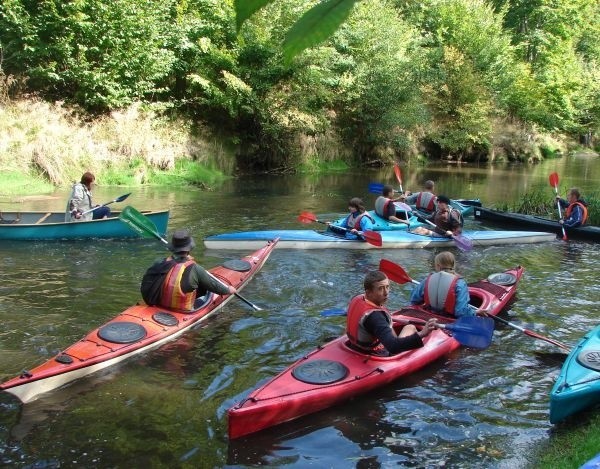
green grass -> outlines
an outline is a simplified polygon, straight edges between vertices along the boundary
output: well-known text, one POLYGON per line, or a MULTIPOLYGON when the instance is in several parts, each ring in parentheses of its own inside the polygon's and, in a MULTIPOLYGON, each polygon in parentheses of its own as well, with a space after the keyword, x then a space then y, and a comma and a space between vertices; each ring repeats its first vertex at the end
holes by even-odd
POLYGON ((548 468, 559 469, 576 469, 600 452, 600 448, 598 444, 600 440, 600 414, 596 413, 589 421, 586 418, 584 422, 566 424, 555 428, 550 435, 550 439, 536 448, 534 456, 535 461, 530 467, 534 469, 544 469, 548 468))
POLYGON ((37 195, 47 193, 52 193, 55 189, 53 185, 40 177, 30 176, 18 171, 2 171, 0 174, 0 196, 37 195))

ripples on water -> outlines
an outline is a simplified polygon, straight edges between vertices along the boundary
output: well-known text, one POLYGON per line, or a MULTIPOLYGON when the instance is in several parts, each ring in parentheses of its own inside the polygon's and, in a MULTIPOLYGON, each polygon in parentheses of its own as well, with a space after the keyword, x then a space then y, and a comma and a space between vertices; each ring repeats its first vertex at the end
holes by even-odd
MULTIPOLYGON (((401 264, 413 278, 422 279, 430 270, 435 252, 429 250, 391 251, 280 251, 273 252, 271 259, 244 291, 244 295, 266 309, 255 313, 240 302, 230 302, 225 309, 193 331, 155 351, 46 395, 23 407, 7 394, 0 397, 1 463, 11 466, 62 467, 245 467, 266 464, 279 467, 524 467, 533 444, 548 437, 548 394, 562 363, 555 347, 498 324, 493 345, 485 351, 462 350, 384 388, 341 405, 232 443, 226 438, 226 411, 231 405, 317 345, 344 333, 344 317, 321 317, 324 308, 345 308, 350 296, 360 292, 363 274, 385 257, 401 264)), ((47 359, 137 300, 139 280, 146 266, 165 252, 159 242, 141 240, 56 243, 3 243, 0 247, 3 265, 0 275, 0 377, 8 378, 47 359)), ((539 333, 572 345, 597 323, 599 247, 595 244, 555 242, 543 244, 477 248, 469 253, 456 252, 461 272, 470 282, 521 263, 526 269, 516 300, 504 317, 539 333)), ((298 228, 295 218, 302 207, 320 214, 341 214, 346 206, 315 187, 290 187, 281 198, 259 193, 257 180, 248 185, 235 186, 220 194, 195 192, 161 194, 148 192, 149 205, 161 206, 162 200, 176 200, 169 230, 188 225, 197 234, 237 229, 298 228), (234 215, 232 222, 218 218, 218 210, 234 215), (272 211, 263 217, 261 205, 272 211)), ((247 252, 204 252, 199 238, 196 258, 208 267, 247 252)), ((407 301, 411 287, 394 285, 389 306, 396 309, 407 301)), ((339 194, 349 194, 356 181, 337 177, 339 194)))

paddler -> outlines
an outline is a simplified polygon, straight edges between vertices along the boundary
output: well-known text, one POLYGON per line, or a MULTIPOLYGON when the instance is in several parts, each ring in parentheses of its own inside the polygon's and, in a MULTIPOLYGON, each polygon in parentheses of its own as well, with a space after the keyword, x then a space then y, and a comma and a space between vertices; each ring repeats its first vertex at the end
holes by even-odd
POLYGON ((367 212, 363 200, 357 197, 355 197, 349 200, 348 206, 349 214, 339 226, 343 229, 339 229, 337 225, 332 224, 328 222, 327 224, 330 230, 337 233, 344 234, 347 239, 363 239, 360 233, 367 231, 372 231, 374 222, 372 216, 367 212))
POLYGON ((435 184, 431 179, 424 182, 422 191, 411 193, 408 191, 404 194, 400 196, 400 200, 410 205, 415 205, 416 209, 427 214, 431 214, 435 211, 436 197, 434 192, 435 184))
POLYGON ((455 257, 451 252, 445 251, 437 254, 434 261, 435 273, 429 274, 427 278, 414 287, 410 298, 411 304, 421 304, 437 313, 455 317, 482 315, 486 316, 486 310, 477 308, 469 304, 470 297, 467 283, 455 270, 455 257))
POLYGON ((66 207, 65 222, 82 221, 87 221, 105 218, 109 216, 111 211, 109 207, 105 206, 93 205, 92 198, 92 186, 95 185, 95 177, 93 173, 89 172, 85 172, 82 176, 80 182, 74 184, 66 207))
POLYGON ((396 217, 396 207, 394 202, 399 200, 403 197, 393 198, 393 187, 390 185, 384 185, 382 191, 382 195, 377 198, 375 202, 375 213, 382 218, 393 223, 402 223, 410 225, 410 222, 396 217))
POLYGON ((558 222, 567 228, 573 228, 585 225, 588 218, 588 214, 587 203, 582 199, 578 188, 570 188, 567 192, 566 200, 557 195, 556 199, 565 210, 564 217, 558 222))
POLYGON ((346 332, 353 347, 357 349, 368 353, 393 355, 408 350, 419 348, 423 346, 422 338, 428 335, 435 328, 437 323, 435 319, 429 319, 420 331, 413 325, 404 325, 398 334, 394 331, 391 313, 385 306, 389 296, 390 284, 388 277, 382 271, 371 271, 366 274, 364 281, 364 294, 357 295, 350 302, 348 307, 347 324, 346 332))

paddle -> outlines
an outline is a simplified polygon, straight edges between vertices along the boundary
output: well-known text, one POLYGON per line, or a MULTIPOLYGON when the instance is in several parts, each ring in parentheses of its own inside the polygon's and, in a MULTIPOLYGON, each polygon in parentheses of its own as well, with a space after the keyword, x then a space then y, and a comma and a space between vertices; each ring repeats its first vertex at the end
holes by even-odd
MULTIPOLYGON (((549 181, 550 185, 554 187, 555 193, 558 197, 558 188, 559 178, 558 173, 554 172, 549 175, 549 181)), ((568 239, 566 233, 564 226, 564 225, 561 224, 562 231, 563 235, 562 239, 566 241, 568 239)), ((559 218, 562 219, 561 207, 560 202, 561 201, 557 200, 557 203, 559 218)))
MULTIPOLYGON (((461 250, 467 252, 473 250, 473 241, 469 238, 463 235, 456 235, 452 234, 451 237, 455 242, 457 247, 461 250)), ((428 223, 428 224, 441 230, 441 228, 434 223, 429 220, 417 215, 417 218, 419 221, 428 223)))
POLYGON ((548 342, 561 348, 566 351, 570 352, 570 347, 556 340, 546 337, 535 332, 517 325, 497 316, 492 316, 494 320, 511 327, 522 332, 531 337, 548 342))
POLYGON ((421 283, 411 278, 403 268, 399 265, 385 258, 380 260, 379 266, 379 270, 385 274, 391 280, 396 283, 401 284, 411 282, 415 284, 421 283))
MULTIPOLYGON (((494 325, 494 321, 488 317, 466 316, 458 318, 455 322, 447 324, 437 324, 436 328, 445 329, 452 332, 452 337, 458 341, 461 345, 473 348, 483 349, 489 347, 493 339, 494 325)), ((394 318, 394 322, 419 325, 424 325, 427 321, 419 320, 409 320, 394 318)))
MULTIPOLYGON (((376 232, 367 230, 363 232, 358 232, 360 236, 364 237, 365 240, 370 244, 378 247, 382 247, 382 239, 381 234, 376 232)), ((298 216, 298 220, 303 223, 310 223, 315 222, 327 225, 327 222, 322 221, 317 219, 317 217, 313 213, 304 211, 298 216)), ((335 227, 348 232, 352 230, 338 226, 335 227)))
MULTIPOLYGON (((168 241, 159 234, 155 224, 148 218, 131 206, 127 206, 119 215, 119 219, 124 222, 137 233, 143 237, 153 237, 168 245, 168 241)), ((262 311, 262 309, 248 300, 238 293, 237 292, 233 294, 239 299, 257 311, 262 311)), ((226 287, 224 283, 209 272, 208 272, 212 277, 226 287)))
POLYGON ((403 193, 402 182, 402 177, 400 168, 398 164, 396 162, 394 165, 394 172, 397 180, 399 184, 399 188, 401 193, 403 193))
POLYGON ((384 184, 380 183, 370 183, 368 187, 368 191, 371 193, 382 195, 383 191, 384 184))
POLYGON ((109 205, 116 202, 121 202, 128 198, 131 193, 127 193, 127 194, 122 195, 113 200, 101 205, 97 206, 82 213, 82 215, 92 212, 97 209, 101 207, 109 205))

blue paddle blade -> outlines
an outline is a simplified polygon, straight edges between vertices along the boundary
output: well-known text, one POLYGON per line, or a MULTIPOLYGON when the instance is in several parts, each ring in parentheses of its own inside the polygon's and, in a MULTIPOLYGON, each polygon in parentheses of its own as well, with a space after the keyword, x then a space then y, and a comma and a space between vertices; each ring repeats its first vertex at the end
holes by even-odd
POLYGON ((459 318, 453 323, 444 325, 444 328, 451 331, 454 338, 463 345, 468 347, 482 349, 489 347, 492 341, 494 329, 494 322, 492 318, 486 317, 468 316, 459 318))
POLYGON ((320 312, 321 316, 329 317, 334 316, 344 316, 347 314, 346 310, 339 308, 330 308, 332 309, 327 309, 320 312))
POLYGON ((369 192, 372 193, 378 194, 382 194, 383 190, 384 184, 380 183, 370 183, 368 187, 369 192))

